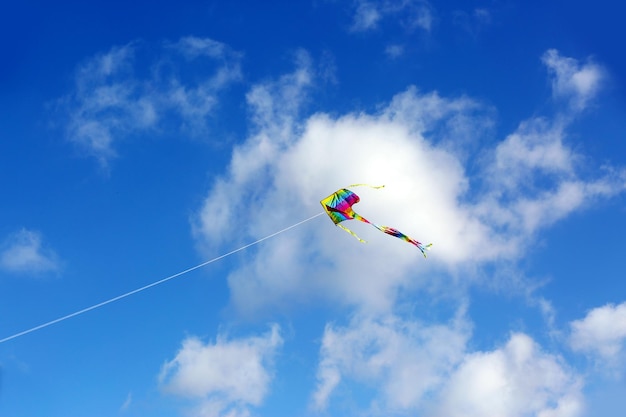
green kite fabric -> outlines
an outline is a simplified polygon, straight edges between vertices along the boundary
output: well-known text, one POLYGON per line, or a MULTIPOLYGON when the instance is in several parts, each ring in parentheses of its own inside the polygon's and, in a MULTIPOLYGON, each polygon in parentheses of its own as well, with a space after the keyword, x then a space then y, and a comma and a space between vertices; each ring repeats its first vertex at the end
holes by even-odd
MULTIPOLYGON (((391 227, 378 225, 373 223, 361 216, 353 210, 352 206, 360 201, 359 196, 347 188, 358 186, 369 186, 367 184, 354 184, 337 191, 320 201, 326 213, 335 224, 355 237, 361 242, 366 243, 353 232, 340 223, 347 220, 358 220, 373 226, 385 233, 396 237, 416 246, 426 258, 426 250, 430 250, 432 244, 425 245, 391 227)), ((385 186, 370 186, 373 188, 382 188, 385 186)))

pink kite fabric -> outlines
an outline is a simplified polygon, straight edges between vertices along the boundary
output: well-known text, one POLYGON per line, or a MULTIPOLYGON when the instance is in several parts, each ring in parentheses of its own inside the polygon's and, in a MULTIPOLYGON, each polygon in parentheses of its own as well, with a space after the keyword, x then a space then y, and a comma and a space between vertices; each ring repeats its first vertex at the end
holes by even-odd
MULTIPOLYGON (((385 233, 403 240, 416 246, 426 258, 426 250, 430 250, 432 244, 424 245, 416 240, 391 227, 378 225, 373 223, 361 216, 353 210, 352 206, 361 200, 358 195, 346 188, 343 188, 320 201, 325 211, 334 223, 352 235, 360 241, 365 242, 361 239, 353 232, 340 223, 347 220, 358 220, 362 222, 367 223, 375 227, 385 233)), ((368 184, 355 184, 348 187, 362 186, 368 184)), ((385 186, 369 186, 373 188, 381 188, 385 186)))

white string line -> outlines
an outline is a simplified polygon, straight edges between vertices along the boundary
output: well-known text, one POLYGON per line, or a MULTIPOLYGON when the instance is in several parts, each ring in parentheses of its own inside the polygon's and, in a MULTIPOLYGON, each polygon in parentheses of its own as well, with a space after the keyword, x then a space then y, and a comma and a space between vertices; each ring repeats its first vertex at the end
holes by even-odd
POLYGON ((325 213, 319 213, 315 215, 285 228, 236 249, 212 259, 152 283, 102 302, 45 323, 4 338, 0 340, 0 344, 5 342, 44 328, 77 316, 130 296, 156 286, 205 266, 248 248, 289 230, 324 214, 325 213))

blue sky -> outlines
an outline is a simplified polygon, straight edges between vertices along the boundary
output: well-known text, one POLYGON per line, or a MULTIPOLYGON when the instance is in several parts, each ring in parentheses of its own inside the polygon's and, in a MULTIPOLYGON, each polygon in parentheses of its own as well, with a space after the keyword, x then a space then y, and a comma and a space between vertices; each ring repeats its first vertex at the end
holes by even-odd
POLYGON ((621 49, 623 7, 608 2, 422 1, 323 1, 297 2, 88 2, 22 2, 5 6, 0 18, 0 190, 0 340, 131 291, 310 219, 302 224, 198 270, 59 323, 0 343, 0 416, 50 416, 297 416, 550 417, 619 416, 626 403, 626 288, 622 255, 626 249, 626 60, 621 49), (337 189, 356 183, 385 184, 380 190, 358 187, 360 215, 434 245, 427 260, 413 247, 361 223, 347 225, 369 243, 361 244, 320 215, 319 201, 337 189))

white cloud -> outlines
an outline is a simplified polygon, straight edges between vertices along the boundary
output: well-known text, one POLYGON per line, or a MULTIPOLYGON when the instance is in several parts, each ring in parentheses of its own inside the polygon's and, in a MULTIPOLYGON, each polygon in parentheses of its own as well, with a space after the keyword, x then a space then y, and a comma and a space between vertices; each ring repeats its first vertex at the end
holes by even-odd
POLYGON ((385 48, 385 52, 390 58, 394 59, 398 58, 404 54, 404 46, 396 44, 392 44, 394 45, 389 45, 385 48))
POLYGON ((590 60, 585 64, 580 64, 575 58, 563 57, 556 49, 550 49, 543 55, 542 60, 547 67, 552 77, 552 88, 554 97, 568 100, 573 109, 577 110, 581 110, 585 108, 590 100, 597 94, 606 76, 602 67, 590 60))
MULTIPOLYGON (((436 240, 437 250, 432 257, 455 262, 474 257, 471 246, 488 239, 488 229, 473 219, 464 207, 457 208, 457 198, 467 187, 461 166, 454 156, 443 150, 431 147, 420 135, 408 133, 409 127, 395 121, 396 115, 348 115, 337 119, 322 114, 310 117, 300 135, 290 134, 286 143, 275 140, 279 135, 261 134, 234 152, 230 178, 220 180, 209 195, 201 212, 199 228, 207 242, 214 242, 235 225, 237 209, 251 206, 263 221, 245 225, 243 230, 255 237, 260 237, 320 210, 318 201, 334 190, 355 182, 384 183, 388 187, 379 191, 364 189, 357 191, 364 197, 358 211, 372 221, 395 227, 420 240, 435 240, 433 236, 448 236, 436 240), (225 192, 231 198, 229 209, 223 206, 225 192), (303 214, 294 219, 294 212, 303 214)), ((298 235, 286 235, 261 247, 256 259, 228 278, 237 307, 250 310, 263 305, 280 305, 283 299, 310 299, 321 294, 353 303, 365 303, 382 308, 389 305, 390 297, 400 284, 415 280, 416 262, 423 262, 415 248, 403 247, 404 243, 366 230, 357 233, 372 241, 370 245, 355 245, 351 237, 323 220, 317 220, 315 227, 300 230, 298 235), (314 260, 315 266, 303 268, 309 258, 314 260), (376 277, 363 283, 362 276, 376 277), (393 268, 389 267, 389 259, 393 259, 393 268)), ((281 122, 271 130, 289 132, 290 128, 281 122)), ((421 263, 420 269, 429 267, 421 263)))
POLYGON ((178 42, 171 44, 173 48, 178 50, 189 59, 194 59, 200 56, 206 56, 214 58, 223 58, 227 48, 225 44, 208 38, 201 38, 190 36, 181 38, 178 42))
POLYGON ((403 411, 416 408, 425 396, 437 391, 453 368, 462 358, 469 332, 469 326, 460 315, 449 324, 425 325, 415 321, 403 320, 395 316, 386 316, 377 318, 360 316, 354 317, 348 327, 340 328, 327 324, 323 337, 320 355, 321 357, 317 373, 318 385, 313 397, 313 406, 319 410, 325 409, 333 393, 342 380, 348 379, 363 383, 376 385, 380 390, 384 409, 403 411))
POLYGON ((587 182, 579 180, 564 181, 557 185, 556 189, 544 192, 535 199, 521 199, 512 208, 518 215, 525 232, 529 234, 534 232, 541 227, 548 226, 561 219, 590 202, 600 197, 611 197, 624 190, 624 185, 621 177, 609 176, 587 182))
POLYGON ((6 271, 18 273, 38 273, 58 271, 60 264, 56 253, 42 244, 41 234, 39 232, 23 229, 7 238, 4 243, 0 255, 0 267, 6 271))
POLYGON ((491 351, 467 351, 471 326, 461 313, 449 323, 428 325, 390 315, 376 317, 356 315, 346 327, 327 325, 323 337, 317 374, 318 383, 312 398, 312 405, 318 410, 324 410, 332 403, 334 396, 350 395, 351 389, 338 389, 343 385, 354 383, 375 388, 376 393, 367 408, 386 414, 391 413, 401 415, 417 412, 421 415, 436 417, 523 417, 527 416, 546 417, 576 417, 583 414, 582 378, 567 366, 560 357, 543 351, 528 335, 513 333, 505 345, 491 351))
POLYGON ((484 24, 487 24, 491 22, 491 13, 489 9, 483 8, 475 8, 473 12, 473 16, 479 21, 484 24))
POLYGON ((68 110, 69 120, 66 128, 68 137, 99 159, 102 164, 116 155, 112 145, 114 140, 127 134, 134 129, 144 129, 153 126, 156 120, 155 105, 149 98, 139 97, 138 86, 132 76, 133 59, 136 45, 130 44, 120 47, 115 47, 105 54, 100 54, 85 63, 77 70, 75 90, 71 95, 62 99, 68 110))
POLYGON ((604 306, 593 309, 582 319, 574 321, 570 323, 571 328, 570 343, 573 350, 590 354, 595 356, 602 361, 610 365, 614 365, 624 357, 624 349, 626 341, 626 302, 616 305, 608 304, 604 306))
MULTIPOLYGON (((311 74, 300 65, 295 72, 281 78, 278 82, 255 87, 249 95, 255 124, 254 133, 246 143, 235 149, 228 175, 216 181, 194 223, 195 233, 205 245, 213 245, 232 235, 227 232, 235 227, 245 233, 258 238, 294 221, 294 213, 312 214, 319 210, 318 201, 333 190, 354 182, 386 183, 388 187, 359 205, 371 204, 360 212, 375 221, 395 227, 419 239, 428 240, 437 235, 455 237, 437 240, 437 256, 460 260, 472 258, 472 247, 487 239, 488 229, 471 218, 467 208, 456 209, 459 196, 468 188, 461 164, 451 153, 430 145, 421 135, 425 130, 451 131, 458 128, 459 123, 446 123, 477 111, 478 104, 466 98, 448 100, 433 94, 421 95, 413 88, 398 96, 378 115, 350 114, 336 119, 320 113, 302 123, 298 119, 299 106, 311 74), (256 215, 266 220, 245 225, 236 213, 253 206, 256 215), (408 211, 402 207, 416 207, 418 212, 408 211)), ((251 312, 263 305, 281 305, 288 299, 312 300, 321 294, 353 303, 366 302, 384 309, 401 283, 415 280, 406 275, 420 260, 415 252, 384 236, 372 235, 377 244, 360 247, 328 224, 321 224, 294 237, 285 236, 262 247, 255 261, 230 276, 229 281, 236 307, 251 312), (360 275, 377 270, 379 278, 360 286, 360 275), (317 259, 319 268, 302 268, 305 259, 317 259), (394 257, 394 267, 391 271, 384 260, 394 257), (339 279, 324 274, 334 269, 339 279)), ((464 126, 478 130, 471 117, 467 117, 464 126)), ((364 188, 360 193, 372 193, 364 188)))
POLYGON ((248 140, 234 150, 228 174, 216 180, 194 222, 194 232, 202 246, 214 248, 232 235, 234 227, 247 243, 319 212, 318 201, 333 191, 353 183, 387 184, 385 189, 376 191, 365 188, 355 190, 362 198, 355 210, 376 223, 392 226, 425 243, 435 242, 431 256, 425 263, 414 248, 362 224, 350 224, 359 235, 370 241, 370 245, 357 245, 350 236, 333 227, 330 221, 322 220, 262 245, 245 265, 228 276, 234 306, 242 313, 252 314, 264 306, 285 307, 291 303, 310 302, 318 298, 384 311, 390 308, 400 287, 426 285, 428 275, 437 269, 502 260, 516 260, 528 251, 528 242, 538 231, 599 199, 625 191, 626 172, 608 169, 605 174, 590 178, 579 173, 580 158, 566 142, 567 132, 563 117, 556 120, 534 118, 521 123, 519 128, 492 149, 483 150, 482 175, 469 178, 464 166, 477 160, 466 153, 492 124, 492 110, 467 97, 447 98, 410 87, 374 112, 331 116, 320 112, 303 119, 299 114, 314 76, 308 59, 302 58, 295 71, 274 82, 254 86, 248 95, 254 126, 248 140), (238 213, 253 208, 254 218, 243 219, 238 213))
POLYGON ((576 74, 591 71, 595 73, 594 83, 601 83, 603 73, 593 63, 581 68, 574 59, 560 56, 557 50, 550 50, 544 54, 543 59, 553 79, 553 93, 557 96, 567 96, 577 105, 570 105, 553 118, 535 117, 522 122, 516 130, 495 147, 490 163, 486 166, 485 175, 490 188, 476 208, 481 217, 489 217, 495 226, 509 230, 515 236, 526 239, 542 228, 548 226, 600 198, 611 197, 626 190, 626 170, 607 168, 602 175, 585 179, 579 172, 585 157, 575 152, 567 143, 569 124, 585 102, 591 99, 597 90, 597 86, 579 90, 572 81, 576 74))
POLYGON ((262 186, 267 179, 262 175, 281 153, 290 141, 297 126, 299 109, 306 95, 306 90, 312 85, 312 72, 310 58, 304 51, 299 51, 295 58, 296 68, 294 72, 283 76, 278 81, 255 85, 247 94, 247 102, 251 110, 251 116, 255 131, 246 143, 234 149, 230 167, 228 180, 222 179, 217 180, 209 194, 194 224, 194 234, 203 242, 203 246, 214 246, 229 236, 228 232, 236 221, 238 211, 261 196, 262 186), (238 199, 233 193, 233 187, 257 196, 238 199))
POLYGON ((184 132, 195 135, 205 132, 208 118, 215 109, 219 92, 241 78, 240 63, 241 56, 226 45, 208 38, 185 37, 175 43, 168 43, 159 51, 163 54, 149 63, 148 76, 137 75, 144 70, 134 58, 138 51, 142 49, 142 43, 131 43, 121 47, 116 47, 87 61, 76 71, 75 90, 61 100, 62 106, 69 116, 66 128, 68 138, 76 143, 105 166, 111 158, 116 156, 115 143, 138 132, 158 132, 166 115, 173 116, 179 120, 184 132), (212 64, 213 73, 203 70, 197 80, 186 79, 180 76, 176 68, 178 53, 189 61, 200 62, 207 58, 212 64))
POLYGON ((556 174, 569 175, 573 174, 574 154, 563 142, 564 131, 562 126, 558 124, 553 124, 544 119, 535 118, 521 123, 516 132, 510 135, 496 147, 494 164, 491 168, 493 172, 493 179, 500 184, 508 188, 514 187, 535 175, 556 174), (509 175, 500 175, 505 172, 509 175))
POLYGON ((443 417, 522 417, 526 416, 549 417, 575 417, 581 415, 584 407, 581 391, 582 385, 580 378, 567 368, 559 357, 542 352, 538 345, 527 335, 518 333, 512 335, 506 345, 493 351, 467 354, 462 363, 454 373, 441 393, 440 404, 435 415, 443 417))
MULTIPOLYGON (((489 185, 489 189, 475 207, 477 215, 497 228, 508 231, 514 240, 527 239, 543 228, 547 227, 599 199, 611 197, 626 190, 626 170, 606 169, 603 175, 590 178, 585 178, 578 173, 583 157, 566 144, 566 125, 562 117, 554 121, 543 118, 533 118, 521 123, 517 130, 496 146, 490 162, 485 171, 486 181, 489 185)), ((511 247, 517 250, 521 241, 511 247)))
POLYGON ((374 2, 366 1, 358 1, 356 7, 353 24, 352 26, 352 30, 357 31, 363 31, 375 28, 377 24, 381 17, 381 14, 377 6, 374 2))
POLYGON ((366 31, 376 29, 380 21, 386 17, 399 21, 408 31, 420 28, 426 31, 430 31, 434 20, 431 5, 425 0, 356 0, 354 3, 354 14, 351 29, 356 32, 366 31))
POLYGON ((248 406, 260 406, 268 392, 272 376, 273 358, 283 342, 278 325, 273 325, 266 335, 230 340, 220 334, 214 343, 204 343, 196 337, 186 338, 175 358, 165 364, 162 368, 159 379, 163 389, 169 393, 198 400, 197 413, 201 416, 219 416, 242 417, 248 415, 248 406))

